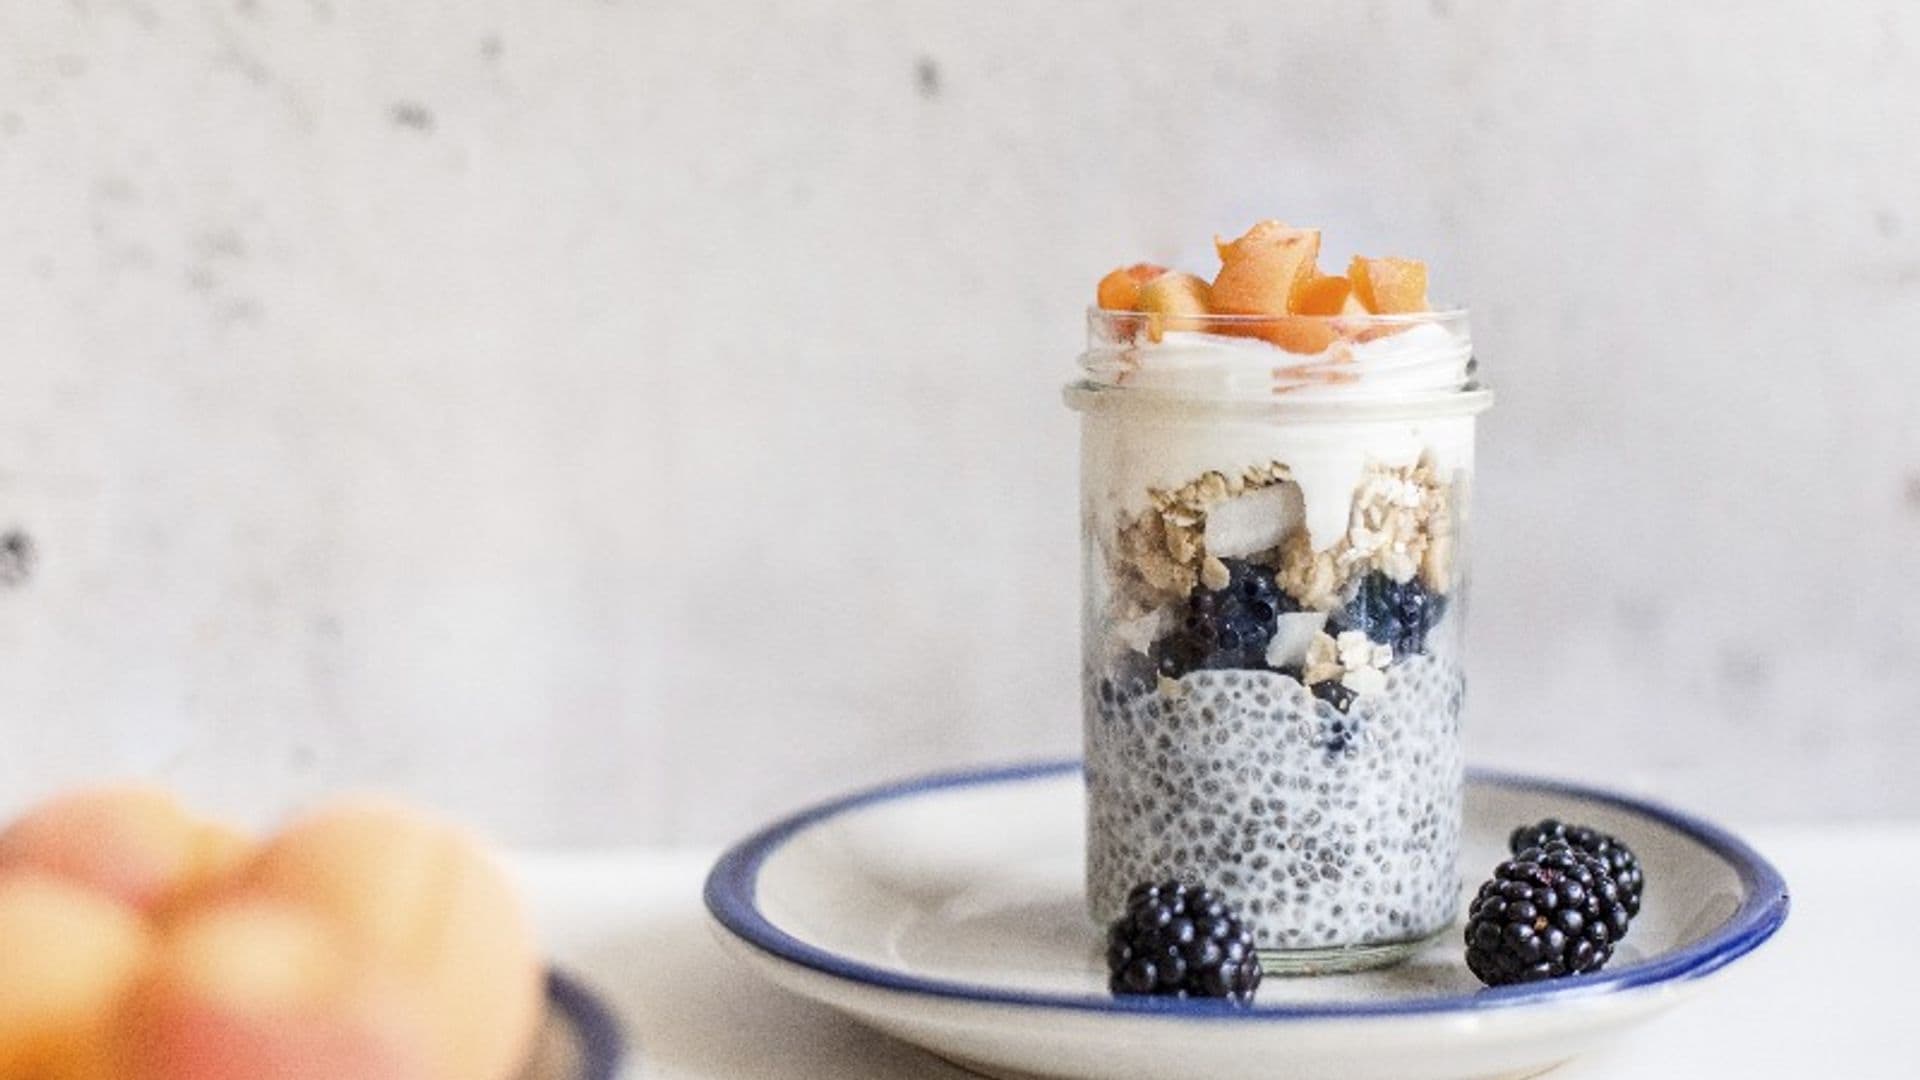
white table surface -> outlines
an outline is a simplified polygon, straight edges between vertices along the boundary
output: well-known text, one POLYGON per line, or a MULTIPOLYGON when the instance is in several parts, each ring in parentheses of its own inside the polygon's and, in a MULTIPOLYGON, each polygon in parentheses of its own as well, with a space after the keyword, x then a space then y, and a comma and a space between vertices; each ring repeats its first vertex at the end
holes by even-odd
MULTIPOLYGON (((1604 1051, 1554 1071, 1554 1080, 1742 1078, 1746 1080, 1873 1080, 1920 1077, 1920 938, 1883 936, 1881 932, 1920 928, 1913 916, 1920 891, 1920 824, 1882 826, 1766 828, 1746 833, 1788 879, 1794 907, 1783 931, 1756 953, 1717 976, 1692 999, 1604 1051)), ((778 992, 723 954, 709 929, 699 889, 716 851, 639 851, 523 855, 517 863, 557 961, 599 989, 622 1016, 641 1061, 627 1076, 677 1080, 960 1079, 971 1075, 809 1002, 778 992)))

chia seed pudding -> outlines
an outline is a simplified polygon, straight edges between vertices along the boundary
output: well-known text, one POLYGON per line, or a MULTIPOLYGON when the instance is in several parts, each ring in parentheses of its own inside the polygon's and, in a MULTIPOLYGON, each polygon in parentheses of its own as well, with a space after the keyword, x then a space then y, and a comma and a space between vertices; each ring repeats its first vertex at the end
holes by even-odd
POLYGON ((1476 385, 1464 311, 1427 311, 1424 267, 1409 260, 1357 260, 1336 280, 1315 269, 1320 235, 1267 222, 1220 248, 1223 266, 1213 283, 1153 267, 1130 267, 1102 281, 1081 378, 1067 398, 1082 415, 1083 614, 1088 905, 1096 921, 1113 920, 1137 883, 1176 879, 1217 889, 1243 916, 1271 970, 1345 971, 1394 961, 1452 923, 1460 896, 1458 861, 1464 778, 1460 734, 1465 538, 1475 419, 1491 398, 1476 385))
POLYGON ((1128 696, 1108 681, 1094 693, 1085 768, 1090 804, 1088 872, 1091 905, 1098 912, 1120 911, 1130 883, 1174 877, 1203 882, 1220 892, 1253 926, 1257 947, 1270 950, 1316 949, 1426 937, 1451 923, 1460 891, 1457 871, 1463 766, 1456 723, 1463 682, 1458 667, 1422 655, 1390 668, 1385 689, 1357 700, 1346 714, 1314 695, 1292 675, 1267 671, 1196 671, 1179 678, 1163 693, 1157 686, 1128 696))

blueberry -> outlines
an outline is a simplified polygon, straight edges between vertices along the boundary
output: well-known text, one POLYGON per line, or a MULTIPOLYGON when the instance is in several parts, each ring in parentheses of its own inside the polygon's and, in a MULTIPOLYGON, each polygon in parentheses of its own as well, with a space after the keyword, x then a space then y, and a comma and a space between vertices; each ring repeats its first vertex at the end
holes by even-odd
POLYGON ((1446 597, 1432 593, 1415 577, 1403 583, 1397 583, 1383 573, 1374 570, 1363 579, 1352 600, 1330 618, 1327 632, 1336 636, 1343 631, 1360 630, 1371 640, 1391 646, 1396 659, 1426 651, 1428 635, 1444 614, 1447 603, 1446 597))
POLYGON ((1154 647, 1154 660, 1160 673, 1175 679, 1195 670, 1266 670, 1266 651, 1280 615, 1299 610, 1298 603, 1277 587, 1271 570, 1244 560, 1226 559, 1229 581, 1218 591, 1199 585, 1190 593, 1180 625, 1154 647))

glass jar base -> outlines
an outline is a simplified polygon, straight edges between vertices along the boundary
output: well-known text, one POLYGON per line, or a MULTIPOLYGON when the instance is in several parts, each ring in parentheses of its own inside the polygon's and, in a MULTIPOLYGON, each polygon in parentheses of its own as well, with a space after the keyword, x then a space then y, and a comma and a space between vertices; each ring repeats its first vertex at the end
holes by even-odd
POLYGON ((1431 944, 1446 934, 1450 928, 1444 928, 1426 936, 1401 942, 1306 949, 1258 950, 1257 955, 1264 973, 1283 977, 1345 974, 1387 967, 1402 962, 1423 951, 1431 944))

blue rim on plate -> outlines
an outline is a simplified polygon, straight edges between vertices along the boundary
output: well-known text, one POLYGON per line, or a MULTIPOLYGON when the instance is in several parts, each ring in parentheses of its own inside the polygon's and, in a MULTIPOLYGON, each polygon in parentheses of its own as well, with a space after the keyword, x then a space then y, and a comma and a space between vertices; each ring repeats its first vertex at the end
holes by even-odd
POLYGON ((705 903, 714 918, 734 936, 766 953, 825 975, 882 988, 965 1002, 1103 1013, 1186 1016, 1206 1019, 1285 1020, 1371 1017, 1503 1008, 1704 977, 1754 949, 1776 932, 1787 917, 1789 902, 1785 881, 1775 868, 1751 847, 1719 826, 1666 806, 1579 784, 1479 769, 1470 770, 1471 783, 1565 796, 1610 805, 1655 821, 1703 845, 1736 869, 1746 895, 1727 922, 1696 943, 1620 969, 1538 983, 1484 989, 1473 993, 1407 1001, 1235 1006, 1221 1001, 1159 997, 1070 995, 1006 989, 916 976, 866 964, 801 941, 772 923, 757 906, 758 875, 765 862, 795 835, 815 823, 865 806, 947 789, 1048 779, 1080 770, 1080 761, 1070 760, 934 774, 854 793, 782 819, 731 847, 714 866, 704 886, 705 903))
POLYGON ((547 977, 547 994, 550 1007, 563 1018, 576 1037, 582 1066, 578 1080, 615 1080, 625 1054, 625 1040, 618 1023, 603 1002, 581 982, 550 968, 547 977))

